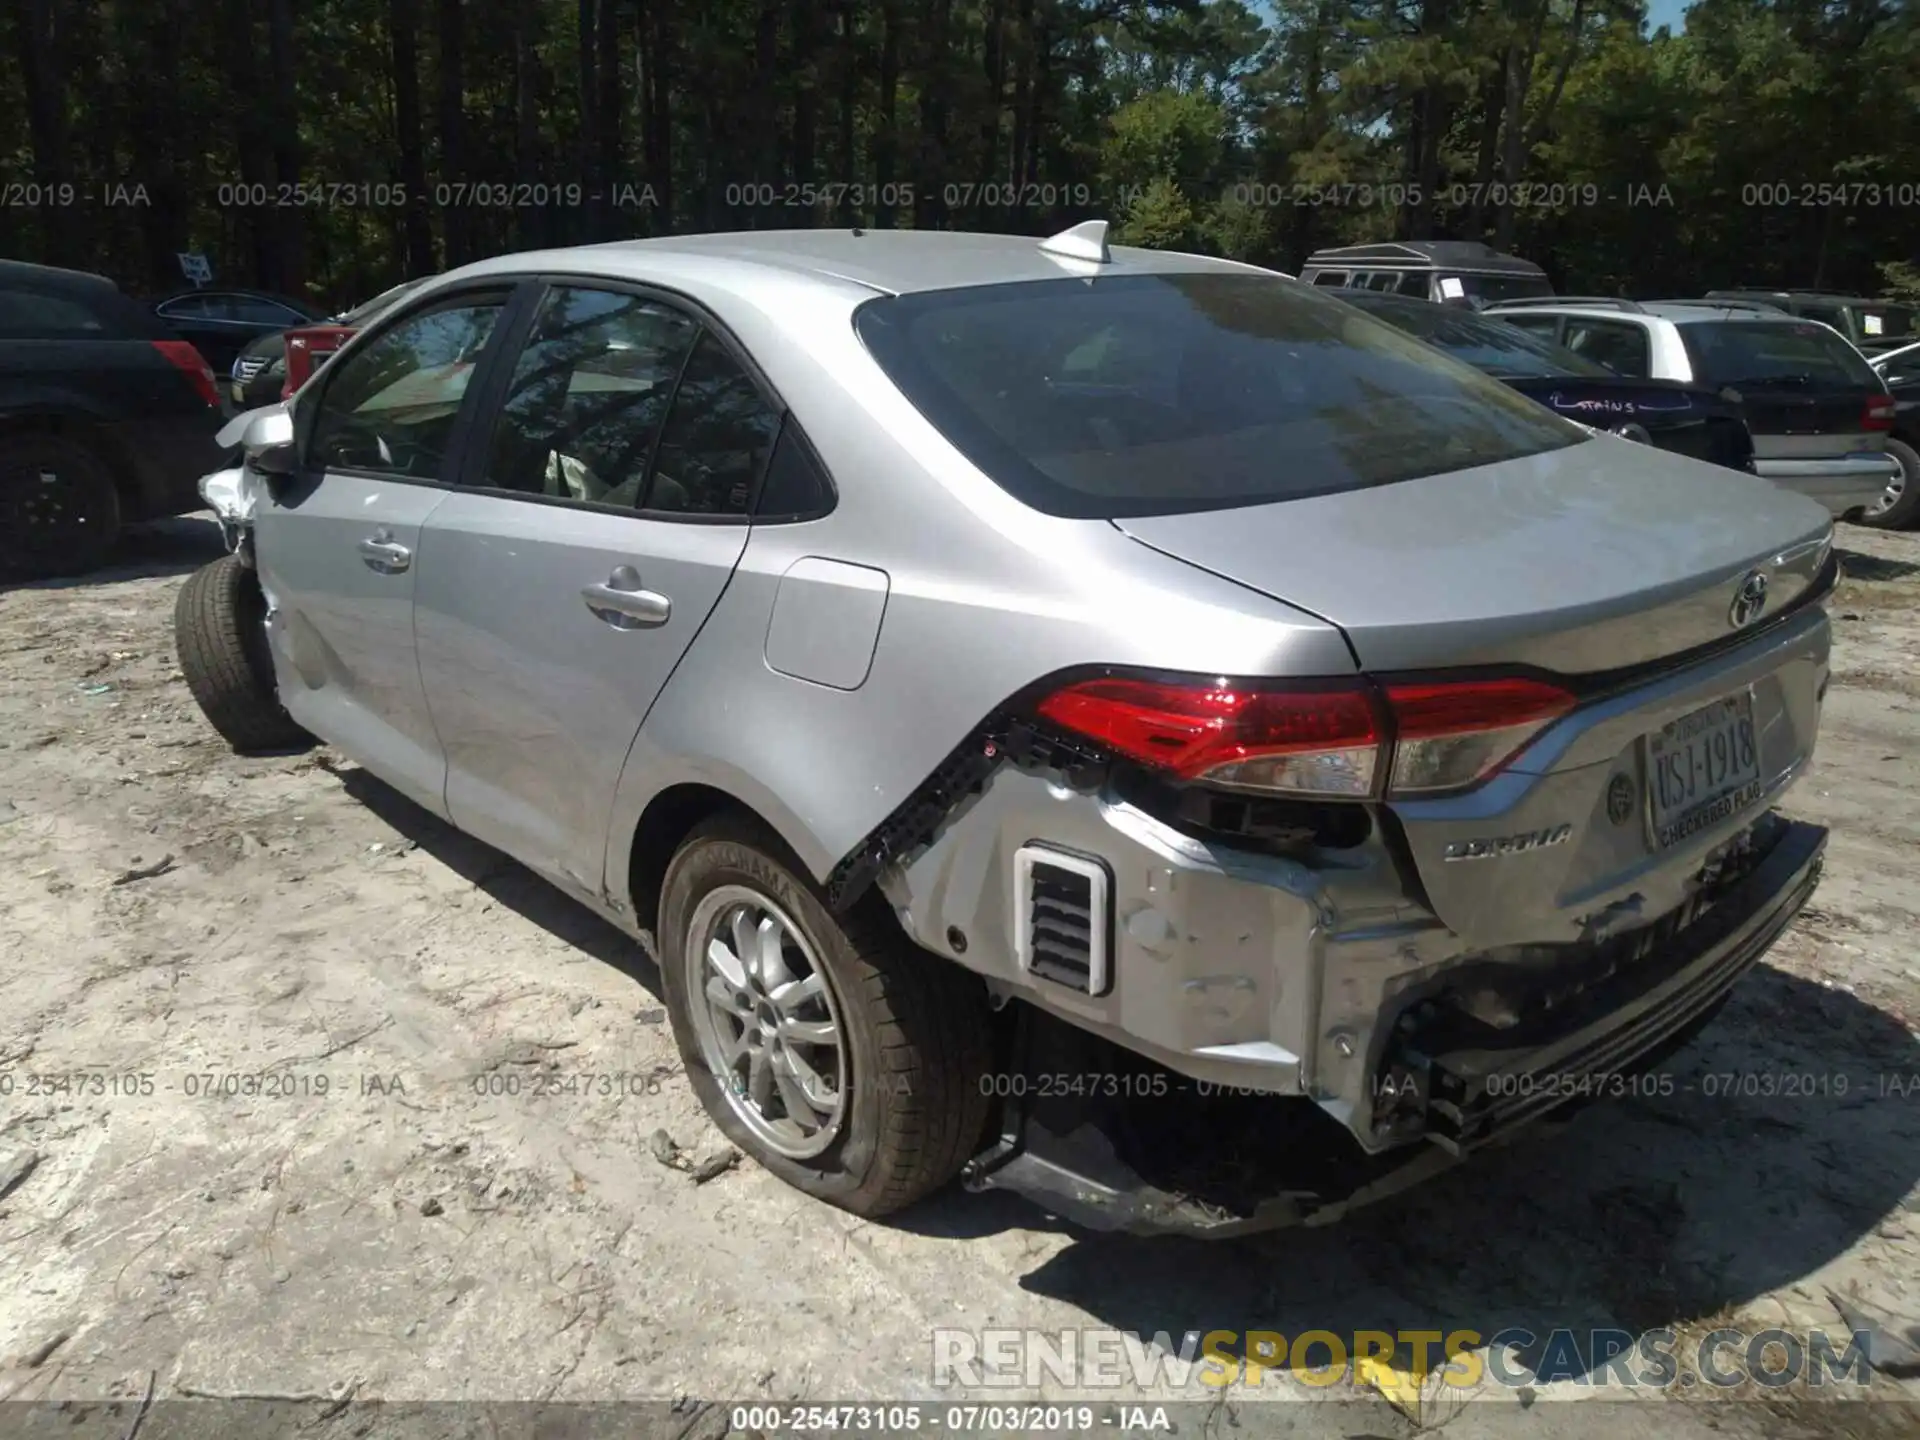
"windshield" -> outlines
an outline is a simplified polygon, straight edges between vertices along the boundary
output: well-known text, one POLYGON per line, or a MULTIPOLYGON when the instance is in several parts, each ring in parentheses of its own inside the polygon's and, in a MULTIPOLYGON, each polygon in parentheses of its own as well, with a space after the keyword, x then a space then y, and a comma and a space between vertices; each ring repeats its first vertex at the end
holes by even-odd
POLYGON ((1111 518, 1250 505, 1387 484, 1541 453, 1586 440, 1586 432, 1457 361, 1309 286, 1273 275, 1191 273, 992 285, 874 299, 856 312, 856 329, 880 366, 920 411, 975 465, 1025 503, 1056 516, 1111 518))
POLYGON ((1514 299, 1550 297, 1554 294, 1551 284, 1543 277, 1472 274, 1442 275, 1441 280, 1441 294, 1451 297, 1455 294, 1453 286, 1457 284, 1465 297, 1485 304, 1514 299))
POLYGON ((1613 371, 1505 321, 1439 305, 1418 302, 1388 303, 1353 300, 1360 308, 1496 378, 1616 378, 1613 371))
POLYGON ((1880 387, 1876 372, 1850 343, 1822 324, 1802 321, 1702 321, 1685 322, 1678 327, 1698 380, 1710 385, 1753 388, 1880 387))

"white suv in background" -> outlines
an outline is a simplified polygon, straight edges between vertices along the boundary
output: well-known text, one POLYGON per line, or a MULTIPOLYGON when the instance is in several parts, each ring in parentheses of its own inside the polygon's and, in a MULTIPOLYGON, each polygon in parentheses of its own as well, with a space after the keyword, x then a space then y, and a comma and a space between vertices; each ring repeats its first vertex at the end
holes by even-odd
MULTIPOLYGON (((1558 297, 1499 302, 1486 306, 1484 312, 1551 340, 1624 376, 1705 383, 1738 392, 1754 439, 1756 473, 1819 501, 1837 518, 1874 510, 1903 479, 1899 465, 1883 448, 1894 417, 1894 401, 1883 380, 1857 349, 1831 327, 1759 304, 1703 301, 1657 301, 1558 297)), ((1870 518, 1884 525, 1887 509, 1870 518)))

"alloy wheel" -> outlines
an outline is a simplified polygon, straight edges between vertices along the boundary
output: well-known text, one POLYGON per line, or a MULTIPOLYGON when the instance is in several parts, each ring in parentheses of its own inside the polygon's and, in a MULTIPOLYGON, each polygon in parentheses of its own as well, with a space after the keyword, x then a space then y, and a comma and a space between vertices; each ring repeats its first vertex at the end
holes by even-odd
POLYGON ((850 1089, 846 1037, 831 981, 813 949, 790 917, 767 897, 746 886, 728 884, 704 897, 689 920, 683 956, 690 1007, 701 1053, 734 1114, 766 1147, 790 1159, 809 1159, 827 1150, 844 1128, 850 1089))
POLYGON ((1897 463, 1893 475, 1882 493, 1863 513, 1869 517, 1878 516, 1886 513, 1899 503, 1911 479, 1904 463, 1897 463))

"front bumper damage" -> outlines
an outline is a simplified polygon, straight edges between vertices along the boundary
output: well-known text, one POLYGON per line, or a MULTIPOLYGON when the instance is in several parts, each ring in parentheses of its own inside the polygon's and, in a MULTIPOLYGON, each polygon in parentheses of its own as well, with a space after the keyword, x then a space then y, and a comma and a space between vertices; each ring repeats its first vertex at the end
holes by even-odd
POLYGON ((1014 1190, 1069 1220, 1096 1230, 1226 1237, 1291 1225, 1322 1225, 1451 1168, 1472 1153, 1566 1119, 1591 1100, 1619 1090, 1622 1079, 1651 1071, 1693 1038, 1808 901, 1821 876, 1827 830, 1769 814, 1704 879, 1695 901, 1651 926, 1597 947, 1575 969, 1572 1004, 1566 975, 1532 1018, 1492 1036, 1470 1019, 1409 993, 1392 1019, 1372 1080, 1381 1109, 1425 1138, 1368 1153, 1324 1108, 1216 1087, 1130 1056, 1091 1032, 1022 1005, 996 1090, 1004 1094, 998 1138, 963 1173, 968 1188, 1014 1190))

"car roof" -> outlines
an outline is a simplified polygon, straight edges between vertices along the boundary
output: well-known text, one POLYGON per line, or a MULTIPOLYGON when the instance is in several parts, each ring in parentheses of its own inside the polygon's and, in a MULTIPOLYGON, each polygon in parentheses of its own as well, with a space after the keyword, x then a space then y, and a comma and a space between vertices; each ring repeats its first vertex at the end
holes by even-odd
POLYGON ((1710 300, 1693 301, 1643 301, 1643 309, 1650 314, 1680 323, 1697 323, 1704 322, 1794 324, 1817 323, 1784 311, 1759 312, 1738 306, 1738 302, 1728 305, 1720 305, 1710 300))
POLYGON ((824 285, 857 285, 877 294, 893 295, 1033 280, 1205 272, 1273 275, 1277 273, 1230 260, 1114 245, 1103 265, 1043 251, 1041 237, 931 230, 837 229, 747 231, 650 238, 501 256, 452 273, 461 277, 546 271, 642 281, 692 269, 714 279, 716 270, 779 274, 824 285))
POLYGON ((1608 306, 1573 303, 1559 304, 1544 298, 1521 305, 1494 304, 1475 312, 1493 318, 1505 320, 1518 316, 1540 314, 1578 318, 1607 319, 1625 319, 1646 318, 1652 311, 1650 306, 1636 305, 1632 310, 1608 306))
POLYGON ((1369 243, 1326 248, 1311 254, 1307 263, 1309 267, 1348 267, 1372 264, 1409 268, 1457 269, 1544 277, 1544 272, 1536 263, 1491 248, 1481 241, 1425 241, 1369 243))
POLYGON ((1524 306, 1494 306, 1480 312, 1504 320, 1520 315, 1541 314, 1573 318, 1622 320, 1659 319, 1677 323, 1811 323, 1784 311, 1757 312, 1736 302, 1721 305, 1709 300, 1693 301, 1638 301, 1632 310, 1600 306, 1572 304, 1559 305, 1546 301, 1528 303, 1524 306))
POLYGON ((0 260, 0 282, 16 286, 44 289, 82 289, 97 290, 103 287, 118 290, 112 278, 96 273, 11 260, 0 260))

